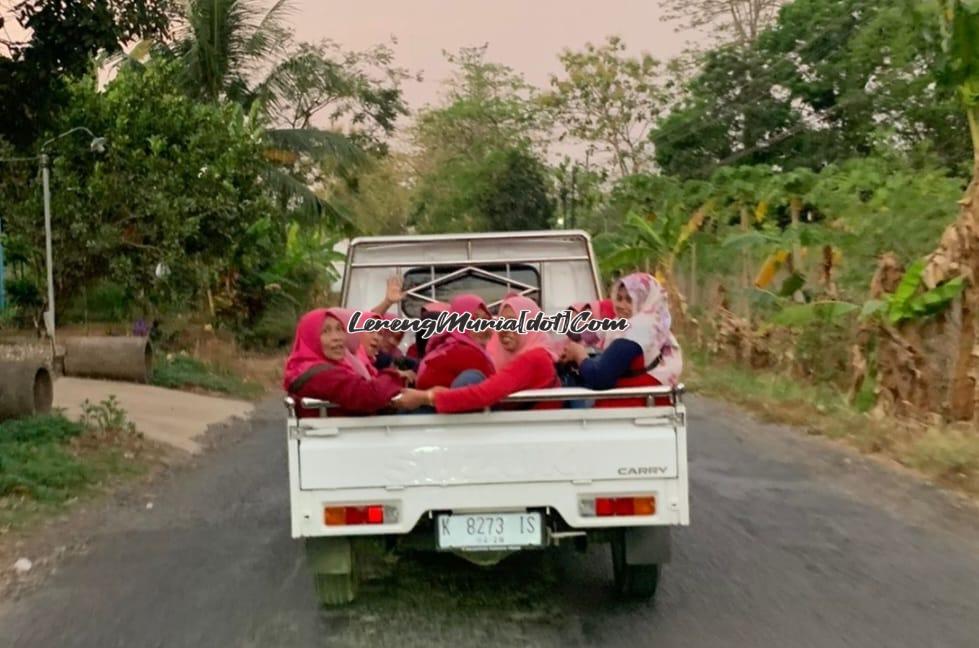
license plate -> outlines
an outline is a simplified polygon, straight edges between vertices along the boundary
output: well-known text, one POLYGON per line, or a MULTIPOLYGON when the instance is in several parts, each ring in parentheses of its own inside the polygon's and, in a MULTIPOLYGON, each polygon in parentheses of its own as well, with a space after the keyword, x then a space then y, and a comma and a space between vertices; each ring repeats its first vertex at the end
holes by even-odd
POLYGON ((437 531, 438 545, 440 549, 489 550, 542 545, 542 518, 540 513, 497 513, 446 515, 439 516, 437 520, 437 531))

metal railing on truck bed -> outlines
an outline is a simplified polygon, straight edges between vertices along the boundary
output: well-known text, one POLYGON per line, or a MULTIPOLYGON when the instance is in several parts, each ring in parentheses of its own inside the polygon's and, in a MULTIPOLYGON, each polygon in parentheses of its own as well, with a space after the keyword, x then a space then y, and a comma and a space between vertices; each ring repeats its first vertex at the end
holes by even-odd
MULTIPOLYGON (((661 386, 628 387, 605 390, 595 390, 573 387, 527 390, 517 392, 505 398, 502 402, 514 404, 562 401, 595 400, 620 400, 646 397, 646 406, 653 407, 657 398, 670 397, 670 407, 675 407, 682 402, 685 386, 681 384, 674 387, 661 386)), ((337 405, 325 400, 310 398, 302 398, 298 404, 302 408, 319 410, 321 415, 337 405)), ((290 416, 294 418, 297 401, 288 395, 284 401, 290 416)))

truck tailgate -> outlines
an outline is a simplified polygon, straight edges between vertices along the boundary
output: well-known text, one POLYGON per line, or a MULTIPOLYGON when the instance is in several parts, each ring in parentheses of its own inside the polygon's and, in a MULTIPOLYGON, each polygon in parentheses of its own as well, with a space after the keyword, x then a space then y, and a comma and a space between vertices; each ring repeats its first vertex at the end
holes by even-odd
POLYGON ((677 478, 678 456, 675 413, 672 407, 517 411, 453 415, 408 415, 354 418, 302 419, 293 433, 298 436, 299 487, 303 490, 323 490, 365 488, 389 488, 568 481, 580 482, 653 478, 677 478))

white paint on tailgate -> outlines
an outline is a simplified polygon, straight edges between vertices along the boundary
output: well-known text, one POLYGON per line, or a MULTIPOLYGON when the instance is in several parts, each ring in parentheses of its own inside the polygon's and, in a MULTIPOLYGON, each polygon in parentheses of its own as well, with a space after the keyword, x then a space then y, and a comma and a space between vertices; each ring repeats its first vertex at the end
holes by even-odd
POLYGON ((545 482, 549 481, 634 479, 638 476, 672 478, 677 477, 677 447, 675 431, 669 426, 653 427, 626 425, 621 421, 593 422, 585 427, 566 420, 537 421, 509 426, 485 419, 480 423, 436 426, 424 425, 388 429, 379 427, 345 430, 335 437, 305 437, 299 441, 300 485, 305 490, 383 487, 545 482))

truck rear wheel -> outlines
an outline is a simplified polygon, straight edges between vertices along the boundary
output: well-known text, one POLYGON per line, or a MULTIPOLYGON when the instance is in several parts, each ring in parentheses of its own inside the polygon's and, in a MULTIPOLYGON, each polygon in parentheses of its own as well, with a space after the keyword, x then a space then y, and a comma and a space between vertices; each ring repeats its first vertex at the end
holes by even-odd
POLYGON ((613 575, 615 592, 620 598, 645 600, 652 599, 655 595, 660 577, 661 567, 658 563, 649 564, 630 562, 628 544, 623 533, 614 535, 611 544, 611 549, 613 568, 613 575))
POLYGON ((355 600, 358 589, 358 579, 352 574, 314 574, 314 583, 318 599, 322 606, 333 607, 345 605, 355 600))
POLYGON ((307 559, 313 573, 315 589, 320 603, 325 606, 338 606, 350 603, 356 598, 359 582, 359 577, 354 553, 349 538, 307 538, 306 543, 307 559))

